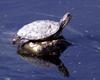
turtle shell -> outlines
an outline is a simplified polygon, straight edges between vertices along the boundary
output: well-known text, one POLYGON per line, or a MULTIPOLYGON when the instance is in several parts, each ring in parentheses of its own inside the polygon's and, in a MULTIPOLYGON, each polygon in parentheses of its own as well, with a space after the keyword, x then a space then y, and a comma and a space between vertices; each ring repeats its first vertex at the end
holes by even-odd
POLYGON ((46 20, 38 20, 36 21, 35 21, 26 25, 25 25, 20 29, 19 30, 17 33, 18 36, 25 39, 32 40, 40 40, 41 38, 41 40, 49 37, 55 34, 60 28, 59 23, 54 21, 46 20))

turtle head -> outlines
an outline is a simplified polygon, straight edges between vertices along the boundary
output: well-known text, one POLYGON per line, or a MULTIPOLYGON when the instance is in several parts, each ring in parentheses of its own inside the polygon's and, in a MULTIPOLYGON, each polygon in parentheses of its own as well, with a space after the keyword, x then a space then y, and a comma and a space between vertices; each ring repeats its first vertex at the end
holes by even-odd
POLYGON ((28 42, 29 40, 22 38, 16 35, 12 40, 12 44, 22 44, 28 42))
POLYGON ((63 29, 64 27, 64 26, 68 24, 70 21, 72 17, 72 16, 68 11, 60 20, 60 25, 63 29))

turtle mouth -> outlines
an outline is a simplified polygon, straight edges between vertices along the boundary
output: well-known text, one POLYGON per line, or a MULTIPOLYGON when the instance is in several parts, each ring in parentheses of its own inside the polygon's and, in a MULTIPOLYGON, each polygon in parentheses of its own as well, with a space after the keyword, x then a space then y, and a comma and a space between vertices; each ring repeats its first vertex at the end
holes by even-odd
POLYGON ((69 12, 67 15, 67 25, 69 23, 72 18, 72 16, 69 12))

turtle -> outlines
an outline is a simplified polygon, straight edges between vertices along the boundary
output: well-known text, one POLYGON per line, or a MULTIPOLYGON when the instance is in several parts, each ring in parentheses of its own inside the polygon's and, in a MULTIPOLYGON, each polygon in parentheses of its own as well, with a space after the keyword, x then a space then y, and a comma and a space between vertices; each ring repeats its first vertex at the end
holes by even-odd
POLYGON ((37 20, 23 26, 23 27, 19 29, 16 35, 13 39, 14 40, 12 40, 14 44, 19 43, 24 43, 30 41, 30 40, 35 41, 44 41, 45 39, 45 41, 49 39, 57 38, 60 34, 65 26, 66 25, 68 24, 71 19, 72 16, 71 15, 68 11, 67 14, 66 12, 62 18, 61 18, 59 22, 51 20, 37 20))

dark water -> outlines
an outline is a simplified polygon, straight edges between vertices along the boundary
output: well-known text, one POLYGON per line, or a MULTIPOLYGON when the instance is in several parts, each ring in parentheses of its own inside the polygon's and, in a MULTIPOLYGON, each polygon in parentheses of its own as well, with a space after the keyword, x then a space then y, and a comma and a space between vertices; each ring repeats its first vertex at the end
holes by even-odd
POLYGON ((100 1, 98 0, 50 0, 26 0, 28 1, 22 0, 0 0, 0 80, 57 80, 100 80, 100 61, 99 63, 100 57, 100 1), (38 68, 34 66, 20 57, 17 53, 16 51, 16 47, 12 46, 11 42, 10 41, 12 37, 17 31, 17 30, 25 24, 26 24, 35 20, 42 19, 48 19, 59 20, 60 17, 67 11, 71 12, 73 16, 71 23, 68 26, 63 32, 63 34, 67 41, 71 42, 75 46, 72 46, 65 50, 62 56, 61 55, 61 59, 70 72, 70 76, 69 78, 65 78, 61 75, 59 73, 56 69, 55 67, 48 68, 42 67, 38 68))

